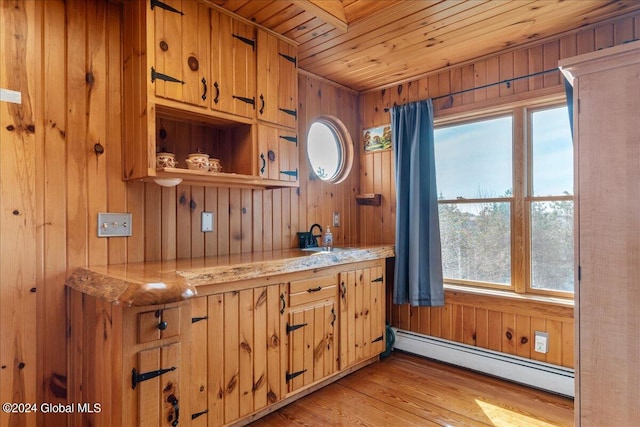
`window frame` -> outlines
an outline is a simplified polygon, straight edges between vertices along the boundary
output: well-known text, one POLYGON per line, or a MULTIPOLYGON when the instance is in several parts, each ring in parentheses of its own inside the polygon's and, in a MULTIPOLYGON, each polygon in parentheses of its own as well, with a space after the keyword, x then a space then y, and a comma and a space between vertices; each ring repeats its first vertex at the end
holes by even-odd
POLYGON ((345 124, 337 117, 329 115, 322 115, 311 121, 305 134, 306 142, 305 147, 306 155, 306 159, 313 176, 327 183, 337 184, 345 180, 349 175, 353 165, 354 150, 352 138, 345 124), (337 170, 333 176, 327 179, 323 179, 317 174, 312 165, 309 156, 309 134, 311 127, 316 123, 320 123, 328 127, 333 135, 335 136, 340 153, 339 152, 340 161, 337 170))
POLYGON ((507 104, 440 116, 434 119, 434 128, 463 124, 508 115, 512 116, 512 183, 513 193, 511 198, 474 199, 454 200, 446 199, 438 200, 438 204, 443 203, 478 203, 509 202, 511 218, 511 284, 507 285, 494 283, 445 278, 445 284, 468 286, 475 288, 493 289, 524 294, 573 299, 575 292, 569 292, 531 288, 531 252, 530 248, 531 238, 531 208, 532 202, 545 201, 568 200, 576 202, 575 194, 568 196, 532 196, 532 135, 531 116, 533 112, 566 105, 566 99, 563 93, 542 98, 529 99, 507 104))

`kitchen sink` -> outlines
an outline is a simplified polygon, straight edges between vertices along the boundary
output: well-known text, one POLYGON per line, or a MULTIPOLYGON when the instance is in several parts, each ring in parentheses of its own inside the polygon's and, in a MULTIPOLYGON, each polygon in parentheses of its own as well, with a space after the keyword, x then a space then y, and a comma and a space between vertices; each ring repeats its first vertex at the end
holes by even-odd
POLYGON ((305 248, 301 249, 302 251, 309 252, 323 253, 338 252, 342 252, 354 249, 353 248, 339 247, 335 247, 330 250, 326 250, 325 248, 321 247, 311 247, 309 248, 305 248))

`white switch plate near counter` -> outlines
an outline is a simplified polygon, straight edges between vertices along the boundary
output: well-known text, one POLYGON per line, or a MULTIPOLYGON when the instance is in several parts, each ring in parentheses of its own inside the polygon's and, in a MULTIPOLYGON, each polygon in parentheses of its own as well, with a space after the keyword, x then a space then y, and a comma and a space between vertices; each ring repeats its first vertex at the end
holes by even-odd
POLYGON ((339 227, 340 225, 340 212, 333 212, 333 227, 339 227))
POLYGON ((127 237, 132 236, 132 213, 98 213, 98 222, 97 227, 98 233, 98 237, 127 237))
POLYGON ((201 231, 204 232, 212 232, 213 230, 213 212, 207 212, 203 211, 201 215, 201 231))

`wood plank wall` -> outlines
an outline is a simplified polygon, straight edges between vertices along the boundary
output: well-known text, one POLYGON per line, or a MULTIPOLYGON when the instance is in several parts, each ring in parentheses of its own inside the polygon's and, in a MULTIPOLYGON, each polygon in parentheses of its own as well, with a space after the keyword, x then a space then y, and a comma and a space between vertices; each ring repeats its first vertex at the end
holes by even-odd
MULTIPOLYGON (((389 308, 388 315, 392 324, 400 328, 549 362, 569 367, 573 367, 573 311, 557 306, 495 298, 486 301, 492 308, 480 305, 472 298, 461 298, 459 293, 447 292, 445 308, 417 309, 405 305, 389 308), (545 355, 533 352, 533 330, 547 331, 550 335, 550 352, 545 355)), ((636 12, 621 19, 589 27, 522 48, 507 50, 500 54, 448 69, 411 81, 361 95, 361 118, 363 129, 390 123, 390 116, 383 109, 396 105, 439 96, 557 67, 557 60, 620 44, 640 37, 640 15, 636 12)), ((360 236, 364 243, 393 243, 395 236, 395 183, 391 151, 361 154, 360 184, 363 193, 382 193, 382 206, 360 206, 360 236)), ((525 99, 560 93, 564 91, 559 71, 515 82, 508 87, 503 84, 434 101, 436 123, 440 118, 525 99)))
MULTIPOLYGON (((1 348, 0 391, 3 401, 65 403, 67 395, 66 371, 64 279, 77 266, 110 264, 289 248, 297 245, 296 231, 307 231, 312 223, 329 224, 333 210, 342 213, 342 226, 333 230, 335 243, 346 245, 359 242, 358 214, 353 197, 358 191, 359 158, 355 158, 354 173, 340 185, 327 185, 311 177, 306 154, 306 133, 312 120, 325 113, 340 117, 354 136, 360 131, 358 94, 309 76, 299 77, 300 189, 258 190, 181 186, 172 189, 136 182, 126 183, 121 180, 122 96, 122 6, 107 0, 49 0, 41 3, 28 0, 1 0, 0 5, 0 46, 4 56, 0 68, 0 87, 22 91, 22 105, 0 103, 0 263, 0 336, 1 348), (133 216, 133 237, 97 239, 97 212, 131 212, 133 216), (204 209, 215 212, 215 233, 200 233, 200 212, 204 209), (104 148, 104 154, 95 154, 96 143, 104 148)), ((36 425, 36 416, 0 413, 0 425, 36 425)), ((64 414, 38 414, 38 425, 64 425, 64 414)))

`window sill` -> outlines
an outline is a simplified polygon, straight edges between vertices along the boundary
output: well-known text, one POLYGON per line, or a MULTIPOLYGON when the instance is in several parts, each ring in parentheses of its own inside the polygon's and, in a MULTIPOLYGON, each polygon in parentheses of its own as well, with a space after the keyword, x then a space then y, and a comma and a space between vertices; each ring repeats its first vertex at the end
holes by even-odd
POLYGON ((450 284, 444 284, 446 304, 451 303, 504 312, 510 312, 516 314, 528 314, 548 318, 566 319, 568 317, 573 318, 574 306, 574 300, 549 296, 526 294, 518 294, 514 292, 450 284))

